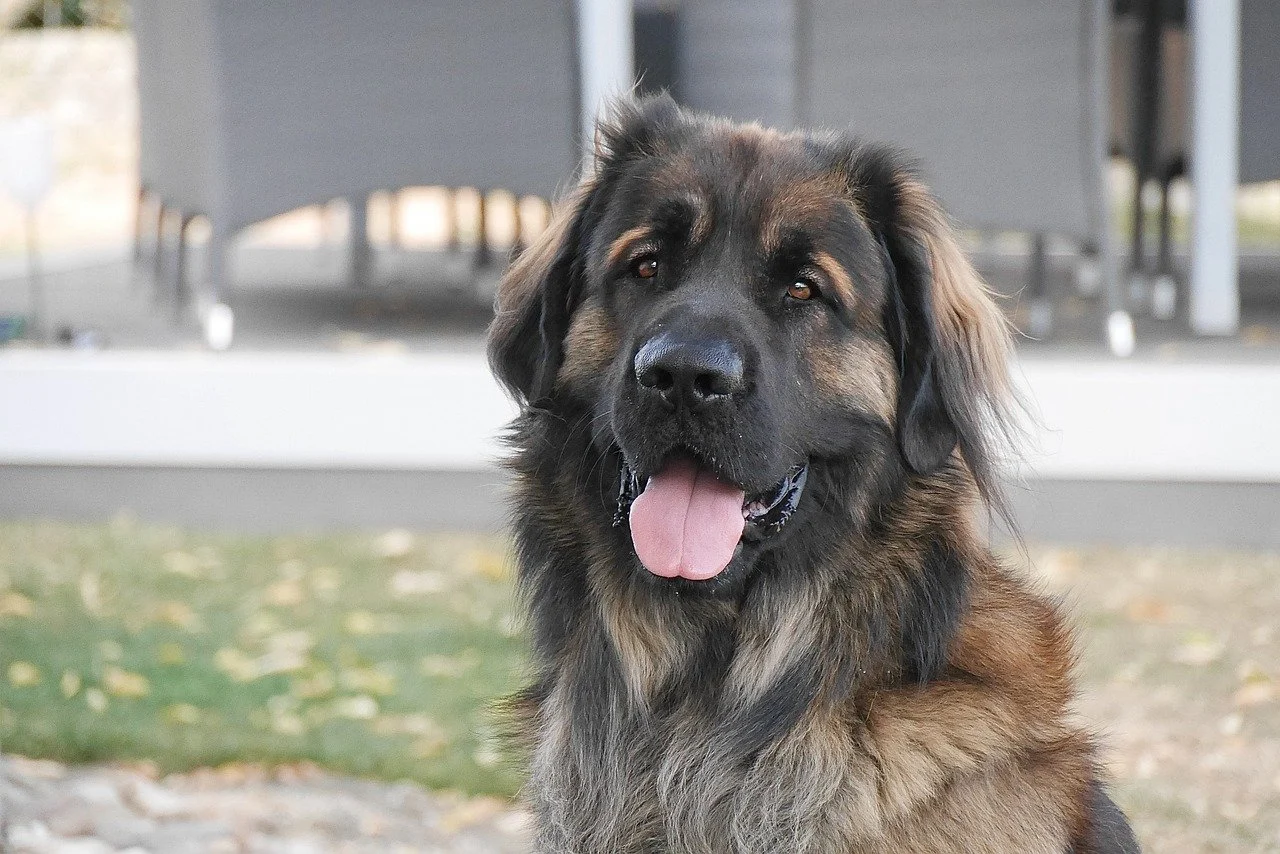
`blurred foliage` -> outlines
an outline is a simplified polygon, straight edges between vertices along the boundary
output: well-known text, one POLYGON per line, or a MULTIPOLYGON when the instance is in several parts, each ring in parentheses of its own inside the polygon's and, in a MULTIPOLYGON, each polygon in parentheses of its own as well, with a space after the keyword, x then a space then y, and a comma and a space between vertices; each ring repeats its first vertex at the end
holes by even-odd
POLYGON ((32 0, 21 7, 9 25, 15 29, 36 29, 46 27, 99 27, 122 29, 127 26, 129 19, 128 3, 124 0, 32 0))

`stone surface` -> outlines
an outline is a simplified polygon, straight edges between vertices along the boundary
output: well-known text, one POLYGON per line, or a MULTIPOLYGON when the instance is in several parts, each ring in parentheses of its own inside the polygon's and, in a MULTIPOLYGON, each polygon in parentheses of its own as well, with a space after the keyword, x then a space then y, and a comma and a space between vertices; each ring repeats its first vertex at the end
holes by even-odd
POLYGON ((236 765, 161 777, 150 766, 69 766, 5 755, 0 762, 0 850, 22 854, 199 854, 212 851, 242 854, 302 854, 326 852, 449 852, 455 854, 514 854, 527 851, 527 816, 503 800, 430 792, 408 782, 385 783, 332 776, 308 765, 269 770, 255 765, 236 765))

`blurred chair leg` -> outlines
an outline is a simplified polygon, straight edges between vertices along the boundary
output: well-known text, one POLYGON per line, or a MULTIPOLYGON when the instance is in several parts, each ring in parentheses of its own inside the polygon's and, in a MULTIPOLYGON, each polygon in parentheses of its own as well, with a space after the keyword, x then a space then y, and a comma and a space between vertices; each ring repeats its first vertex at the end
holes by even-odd
POLYGON ((1159 217, 1159 243, 1156 267, 1156 273, 1151 286, 1151 307, 1153 316, 1161 320, 1170 320, 1175 316, 1177 304, 1177 284, 1172 271, 1171 248, 1171 225, 1170 192, 1175 173, 1174 168, 1169 168, 1162 172, 1159 217))
POLYGON ((180 322, 191 301, 191 290, 189 280, 190 253, 189 238, 190 227, 195 218, 194 215, 184 212, 181 216, 177 236, 175 282, 175 318, 180 322))
POLYGON ((206 250, 206 266, 200 303, 201 309, 199 318, 203 339, 209 348, 216 351, 226 350, 232 343, 235 325, 233 312, 225 302, 227 260, 230 243, 228 236, 216 221, 211 221, 209 238, 206 250))
POLYGON ((1075 289, 1078 296, 1091 299, 1097 297, 1102 290, 1103 284, 1103 274, 1100 249, 1094 241, 1090 240, 1083 243, 1080 247, 1078 260, 1075 269, 1075 289))
POLYGON ((152 300, 157 303, 165 296, 166 230, 168 211, 162 200, 157 199, 156 206, 152 275, 153 283, 152 300))
POLYGON ((1106 312, 1104 330, 1107 347, 1114 356, 1124 358, 1132 355, 1136 347, 1136 331, 1132 317, 1126 305, 1114 240, 1108 228, 1104 227, 1098 236, 1098 259, 1102 274, 1105 308, 1106 312))
POLYGON ((525 248, 525 232, 522 213, 521 199, 517 196, 514 201, 513 219, 514 227, 512 243, 510 249, 509 258, 512 262, 519 257, 523 252, 525 248))
POLYGON ((1145 301, 1147 286, 1146 278, 1145 235, 1145 213, 1143 199, 1143 190, 1146 182, 1140 173, 1136 178, 1132 201, 1133 207, 1133 216, 1127 289, 1127 303, 1132 306, 1142 305, 1145 301))
POLYGON ((479 195, 477 225, 477 242, 473 261, 474 269, 479 270, 487 269, 492 266, 492 251, 489 243, 488 230, 488 200, 486 191, 481 190, 479 195))
POLYGON ((1134 56, 1133 124, 1135 181, 1134 196, 1134 226, 1129 288, 1129 302, 1131 306, 1146 305, 1149 295, 1148 270, 1145 257, 1145 221, 1142 190, 1154 176, 1160 115, 1160 89, 1162 77, 1163 0, 1142 0, 1138 5, 1141 22, 1139 47, 1134 56))
POLYGON ((131 289, 136 292, 143 284, 145 276, 142 269, 142 262, 144 258, 144 232, 147 226, 147 212, 150 195, 145 185, 140 184, 136 200, 134 227, 134 240, 130 280, 131 289))
POLYGON ((322 247, 321 251, 326 273, 333 272, 336 277, 341 278, 347 274, 347 218, 349 213, 347 200, 333 199, 319 206, 319 211, 322 247))
POLYGON ((389 242, 391 248, 398 251, 403 247, 402 224, 402 209, 399 191, 393 190, 387 193, 389 242))
POLYGON ((399 190, 389 190, 386 194, 388 225, 388 243, 381 267, 384 278, 397 284, 401 282, 406 265, 403 249, 402 220, 402 208, 399 190))
POLYGON ((1033 339, 1044 339, 1051 333, 1053 325, 1053 308, 1047 285, 1047 240, 1044 233, 1039 232, 1033 235, 1029 259, 1028 280, 1028 333, 1033 339))
POLYGON ((143 239, 144 221, 148 197, 148 192, 145 185, 139 185, 136 201, 135 211, 134 232, 133 260, 135 267, 140 263, 143 257, 143 239))
POLYGON ((365 196, 349 199, 349 225, 348 236, 351 284, 358 288, 367 288, 371 284, 372 252, 368 234, 368 200, 365 196))
POLYGON ((25 219, 26 243, 26 258, 28 270, 29 304, 29 319, 32 338, 38 342, 44 342, 48 337, 46 309, 46 293, 42 262, 39 250, 39 242, 37 221, 35 207, 27 208, 25 219))
POLYGON ((458 221, 457 198, 456 191, 446 187, 444 199, 444 213, 446 233, 446 248, 451 253, 457 253, 461 246, 458 221))
POLYGON ((211 219, 206 254, 203 295, 208 304, 216 304, 224 301, 227 279, 227 265, 230 242, 228 236, 218 222, 211 219))

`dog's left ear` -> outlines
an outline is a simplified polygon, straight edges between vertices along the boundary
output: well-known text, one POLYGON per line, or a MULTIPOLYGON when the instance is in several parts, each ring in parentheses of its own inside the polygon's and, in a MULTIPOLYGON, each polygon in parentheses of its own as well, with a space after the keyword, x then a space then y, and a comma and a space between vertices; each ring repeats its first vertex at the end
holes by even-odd
POLYGON ((1010 418, 1011 391, 1008 376, 1010 349, 1009 324, 959 245, 953 229, 937 201, 892 151, 864 150, 852 156, 852 187, 878 234, 890 280, 884 318, 886 331, 899 360, 901 372, 897 430, 900 450, 911 471, 928 475, 944 465, 958 445, 981 490, 990 498, 995 494, 994 447, 1007 443, 1016 426, 1010 418))
POLYGON ((582 286, 583 265, 582 244, 600 192, 598 181, 588 178, 557 209, 549 226, 507 271, 498 288, 494 318, 488 334, 488 355, 492 370, 503 385, 521 404, 547 409, 563 357, 563 345, 582 286))

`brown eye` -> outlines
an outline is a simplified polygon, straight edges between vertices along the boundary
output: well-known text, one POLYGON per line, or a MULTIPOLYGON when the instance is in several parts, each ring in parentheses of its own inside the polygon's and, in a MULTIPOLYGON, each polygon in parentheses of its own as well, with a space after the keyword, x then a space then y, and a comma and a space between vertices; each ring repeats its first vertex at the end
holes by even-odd
POLYGON ((814 296, 816 292, 815 288, 809 283, 803 280, 797 280, 790 285, 787 290, 787 296, 794 300, 805 301, 809 300, 814 296))
POLYGON ((643 257, 634 262, 633 267, 633 272, 636 277, 643 279, 650 279, 657 275, 659 268, 659 264, 657 258, 647 257, 643 257))

